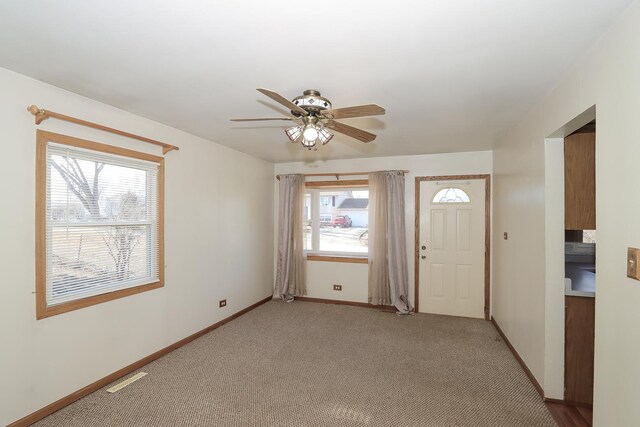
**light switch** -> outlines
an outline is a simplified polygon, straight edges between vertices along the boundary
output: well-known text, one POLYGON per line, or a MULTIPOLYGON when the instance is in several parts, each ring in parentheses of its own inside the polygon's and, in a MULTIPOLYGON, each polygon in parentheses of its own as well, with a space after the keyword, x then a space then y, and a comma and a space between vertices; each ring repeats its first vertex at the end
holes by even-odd
POLYGON ((508 240, 508 233, 506 232, 503 233, 503 238, 504 240, 508 240))
POLYGON ((636 280, 640 280, 639 272, 638 263, 640 259, 640 249, 636 248, 629 247, 627 253, 627 277, 632 278, 636 280))

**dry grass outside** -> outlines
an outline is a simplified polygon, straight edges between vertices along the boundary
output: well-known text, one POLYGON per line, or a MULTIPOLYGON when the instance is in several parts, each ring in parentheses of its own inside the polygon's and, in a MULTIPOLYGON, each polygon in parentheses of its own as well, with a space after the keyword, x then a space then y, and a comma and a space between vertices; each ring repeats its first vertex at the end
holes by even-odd
MULTIPOLYGON (((364 227, 346 227, 346 228, 327 226, 321 226, 319 230, 320 250, 324 252, 333 252, 359 253, 366 254, 368 251, 368 228, 364 227)), ((310 248, 312 237, 311 229, 305 229, 306 248, 310 248)))
POLYGON ((149 227, 137 227, 126 230, 121 227, 106 226, 102 227, 53 227, 51 234, 52 249, 51 254, 51 269, 53 288, 53 294, 59 295, 67 292, 90 288, 102 285, 107 281, 129 281, 139 277, 145 277, 149 275, 148 270, 149 265, 147 253, 149 227))

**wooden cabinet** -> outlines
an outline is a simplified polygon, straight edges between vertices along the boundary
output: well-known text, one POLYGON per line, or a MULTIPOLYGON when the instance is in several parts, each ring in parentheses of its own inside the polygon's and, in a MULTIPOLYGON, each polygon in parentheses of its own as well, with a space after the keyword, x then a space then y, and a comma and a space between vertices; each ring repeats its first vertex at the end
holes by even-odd
POLYGON ((565 191, 565 230, 595 230, 596 226, 595 189, 595 132, 585 132, 583 133, 575 133, 565 138, 564 147, 565 191))
POLYGON ((565 296, 565 401, 588 404, 592 404, 593 398, 594 352, 595 310, 595 298, 571 296, 565 296))

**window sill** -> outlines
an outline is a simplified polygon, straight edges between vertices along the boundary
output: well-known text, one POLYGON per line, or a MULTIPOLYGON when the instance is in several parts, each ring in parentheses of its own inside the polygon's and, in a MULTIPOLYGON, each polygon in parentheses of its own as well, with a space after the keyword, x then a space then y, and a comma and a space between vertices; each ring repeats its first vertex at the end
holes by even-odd
POLYGON ((350 263, 367 264, 368 262, 368 257, 341 256, 331 255, 323 255, 307 254, 307 260, 310 261, 338 262, 350 263))
POLYGON ((114 291, 74 300, 50 306, 46 306, 46 297, 42 294, 37 294, 37 298, 39 303, 36 308, 36 319, 38 320, 83 308, 110 301, 163 287, 163 281, 159 281, 148 284, 135 286, 114 291))

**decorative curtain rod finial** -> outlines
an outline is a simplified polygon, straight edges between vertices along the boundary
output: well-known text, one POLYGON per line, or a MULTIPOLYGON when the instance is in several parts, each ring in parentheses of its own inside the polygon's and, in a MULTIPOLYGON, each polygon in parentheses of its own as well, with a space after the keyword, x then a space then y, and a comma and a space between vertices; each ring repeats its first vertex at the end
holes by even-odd
POLYGON ((31 105, 27 107, 27 111, 28 111, 35 116, 36 115, 41 115, 45 114, 45 110, 43 109, 38 108, 36 105, 31 105))
POLYGON ((35 122, 36 124, 40 124, 43 120, 47 119, 48 117, 46 110, 42 109, 41 109, 35 105, 31 105, 27 107, 27 111, 28 111, 33 115, 35 116, 35 122))

